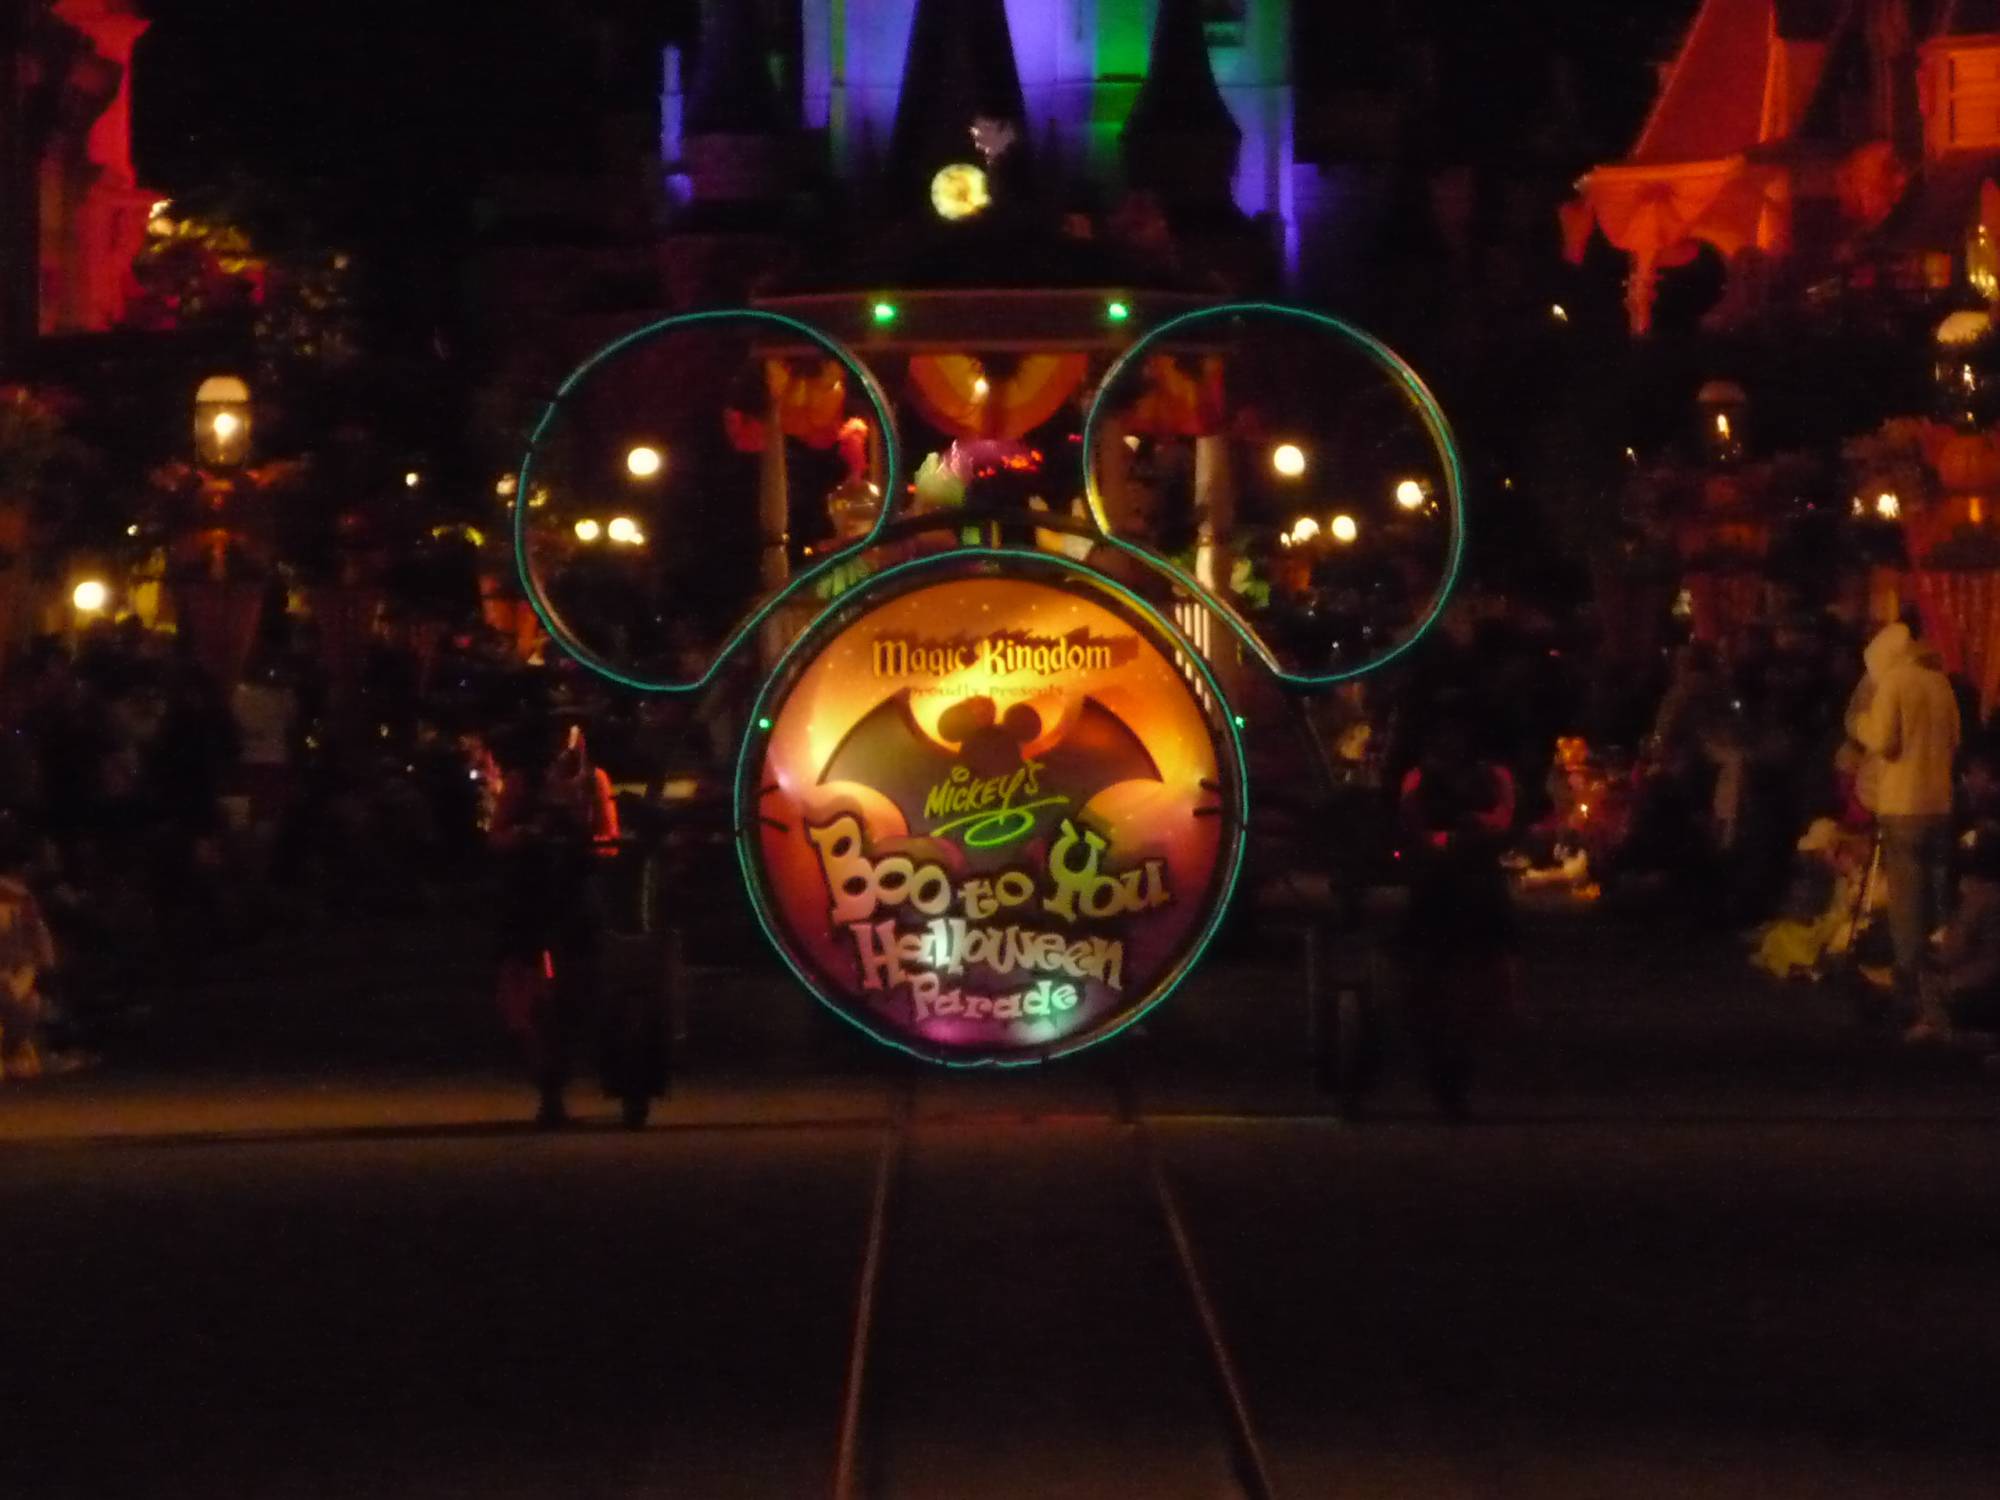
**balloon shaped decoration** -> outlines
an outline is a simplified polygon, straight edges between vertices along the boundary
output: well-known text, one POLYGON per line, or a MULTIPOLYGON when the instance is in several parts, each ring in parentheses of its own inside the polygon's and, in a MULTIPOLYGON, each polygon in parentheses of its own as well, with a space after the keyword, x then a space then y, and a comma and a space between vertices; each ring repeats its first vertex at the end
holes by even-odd
POLYGON ((1446 418, 1411 367, 1369 334, 1321 313, 1260 302, 1197 307, 1147 328, 1122 298, 1112 357, 868 345, 866 357, 806 321, 766 309, 701 312, 660 320, 601 349, 564 381, 535 428, 512 495, 516 568, 535 614, 557 647, 616 685, 666 696, 708 692, 731 664, 757 671, 723 708, 745 713, 734 791, 737 853, 753 908, 785 964, 810 993, 875 1039, 946 1066, 1045 1062, 1116 1035, 1169 995, 1196 964, 1221 923, 1242 868, 1249 793, 1234 694, 1248 669, 1308 691, 1371 672, 1409 651, 1444 611, 1464 554, 1463 474, 1446 418), (926 455, 905 480, 902 444, 913 436, 926 455))

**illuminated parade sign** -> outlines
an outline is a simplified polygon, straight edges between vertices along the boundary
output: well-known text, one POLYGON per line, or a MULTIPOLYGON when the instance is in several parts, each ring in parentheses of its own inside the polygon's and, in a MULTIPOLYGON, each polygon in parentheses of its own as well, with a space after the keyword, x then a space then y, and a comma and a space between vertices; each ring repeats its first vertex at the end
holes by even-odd
MULTIPOLYGON (((712 691, 728 661, 777 657, 752 710, 735 784, 735 841, 752 906, 780 954, 808 991, 873 1037, 930 1061, 962 1066, 1036 1063, 1081 1049, 1125 1029, 1184 980, 1219 927, 1241 868, 1248 798, 1236 720, 1203 654, 1122 578, 1198 613, 1204 645, 1296 692, 1320 692, 1384 667, 1414 647, 1444 612, 1464 555, 1462 467, 1443 412, 1412 368, 1368 333, 1318 311, 1242 302, 1186 310, 1121 345, 1073 439, 1081 454, 1124 453, 1141 439, 1112 425, 1127 408, 1153 401, 1154 364, 1189 338, 1231 340, 1253 325, 1355 354, 1397 390, 1429 440, 1434 488, 1407 475, 1374 532, 1391 539, 1436 514, 1435 586, 1410 592, 1411 614, 1365 651, 1298 662, 1283 658, 1225 590, 1115 526, 1101 463, 1081 464, 1084 529, 1037 548, 978 545, 1010 519, 904 496, 900 441, 889 394, 855 352, 809 322, 767 309, 719 309, 677 314, 619 336, 569 374, 534 427, 512 492, 514 563, 536 619, 556 646, 602 678, 627 689, 684 698, 712 691), (733 329, 774 401, 797 349, 839 378, 809 382, 805 404, 780 416, 808 426, 825 391, 850 393, 861 410, 846 419, 878 444, 872 520, 796 572, 783 549, 791 498, 768 430, 725 415, 723 429, 768 457, 757 470, 767 592, 709 653, 688 661, 628 654, 652 632, 607 629, 594 595, 607 571, 571 568, 570 619, 544 585, 570 547, 595 541, 596 518, 558 513, 556 498, 581 512, 598 481, 575 457, 597 377, 629 357, 650 382, 662 340, 687 338, 691 368, 713 369, 707 343, 733 329), (793 624, 815 599, 837 601, 786 646, 793 624)), ((985 186, 969 165, 939 174, 939 212, 977 211, 985 186)), ((1312 471, 1302 448, 1281 443, 1272 460, 1282 482, 1303 483, 1312 471)), ((878 336, 897 322, 897 303, 877 295, 866 301, 878 336)), ((1335 542, 1354 548, 1361 531, 1345 510, 1328 522, 1335 542)), ((626 476, 657 479, 659 450, 642 475, 626 452, 626 476)), ((1106 315, 1122 326, 1132 306, 1119 295, 1106 315)), ((990 162, 1007 144, 998 135, 978 143, 990 162)))
POLYGON ((1176 984, 1215 930, 1240 860, 1243 779, 1233 729, 1211 683, 1150 609, 1093 573, 1021 553, 1004 574, 958 558, 913 570, 903 588, 879 590, 806 636, 765 697, 769 730, 747 750, 740 796, 745 870, 760 915, 800 978, 824 1001, 876 1037, 937 1061, 971 1064, 1040 1061, 1101 1039, 1133 1021, 1176 984))

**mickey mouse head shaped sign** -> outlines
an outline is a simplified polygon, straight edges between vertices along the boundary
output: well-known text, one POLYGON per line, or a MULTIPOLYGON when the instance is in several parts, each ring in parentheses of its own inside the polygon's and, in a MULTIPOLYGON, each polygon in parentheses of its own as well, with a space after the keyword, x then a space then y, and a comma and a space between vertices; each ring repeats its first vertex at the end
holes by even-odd
MULTIPOLYGON (((1200 309, 1135 340, 1105 371, 1071 441, 1094 460, 1064 475, 1031 448, 982 434, 934 456, 904 496, 886 395, 861 360, 817 330, 771 313, 695 314, 697 332, 728 318, 841 374, 821 384, 828 452, 849 455, 839 493, 892 496, 862 527, 834 528, 830 547, 793 546, 788 581, 770 589, 705 662, 634 647, 632 630, 587 641, 578 626, 600 602, 589 587, 554 578, 528 506, 515 504, 516 554, 531 603, 556 642, 607 677, 650 692, 693 692, 714 682, 725 658, 762 652, 735 788, 738 854, 752 905, 784 962, 811 994, 871 1036, 930 1061, 961 1066, 1039 1063, 1116 1035, 1173 992, 1217 932, 1242 866, 1249 794, 1230 684, 1255 669, 1305 689, 1341 680, 1408 648, 1443 608, 1463 545, 1457 459, 1440 413, 1406 366, 1364 334, 1310 312, 1260 306, 1200 309), (1416 413, 1435 525, 1389 496, 1383 517, 1344 495, 1338 501, 1409 537, 1370 570, 1345 554, 1299 573, 1291 543, 1260 534, 1254 481, 1196 500, 1182 539, 1172 537, 1177 444, 1210 472, 1230 450, 1258 449, 1268 435, 1181 400, 1183 372, 1246 359, 1241 330, 1259 321, 1359 352, 1416 413), (1208 582, 1225 556, 1236 579, 1262 548, 1282 555, 1291 575, 1365 623, 1306 631, 1306 661, 1254 589, 1217 590, 1208 582)), ((781 386, 766 357, 770 448, 755 458, 766 530, 789 519, 769 491, 774 466, 811 461, 811 439, 784 423, 781 386)), ((587 364, 551 405, 515 485, 532 496, 564 401, 593 375, 587 364)), ((672 319, 607 351, 689 327, 672 319)), ((1262 410, 1296 427, 1276 396, 1262 410)))

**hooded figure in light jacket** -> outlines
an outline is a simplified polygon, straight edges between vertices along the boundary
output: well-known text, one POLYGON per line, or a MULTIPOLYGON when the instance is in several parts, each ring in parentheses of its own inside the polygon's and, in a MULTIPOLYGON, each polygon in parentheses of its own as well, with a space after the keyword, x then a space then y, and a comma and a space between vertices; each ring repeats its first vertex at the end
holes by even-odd
POLYGON ((1920 982, 1930 933, 1943 925, 1947 904, 1954 761, 1961 735, 1957 702, 1937 650, 1898 621, 1883 628, 1864 650, 1866 674, 1850 703, 1847 731, 1866 753, 1856 793, 1877 816, 1881 834, 1899 993, 1921 1020, 1933 1002, 1920 982))

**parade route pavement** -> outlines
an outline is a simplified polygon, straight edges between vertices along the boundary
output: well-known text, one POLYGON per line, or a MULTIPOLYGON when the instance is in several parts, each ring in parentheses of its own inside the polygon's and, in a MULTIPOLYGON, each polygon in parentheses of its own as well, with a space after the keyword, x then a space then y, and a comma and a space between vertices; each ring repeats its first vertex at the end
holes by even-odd
POLYGON ((1854 1029, 1824 994, 1750 984, 1725 948, 1633 948, 1628 934, 1594 923, 1552 928, 1530 967, 1539 1013, 1495 1053, 1470 1126, 1440 1123, 1391 1040, 1389 1079, 1360 1124, 1335 1120, 1301 1063, 1296 978, 1269 953, 1228 956, 1142 1033, 1071 1065, 1002 1076, 950 1076, 863 1048, 756 971, 706 975, 680 1083, 640 1133, 579 1088, 577 1128, 541 1134, 458 980, 442 972, 430 1026, 377 1045, 387 1008, 422 1000, 408 985, 340 1020, 337 1046, 312 1034, 314 1007, 259 994, 252 974, 206 1000, 215 1046, 184 1020, 155 1048, 137 1028, 95 1070, 0 1089, 0 1220, 9 1227, 0 1494, 28 1496, 813 1496, 964 1497, 1304 1497, 1983 1496, 2000 1491, 2000 1284, 2000 1092, 1969 1058, 1917 1055, 1854 1029))

